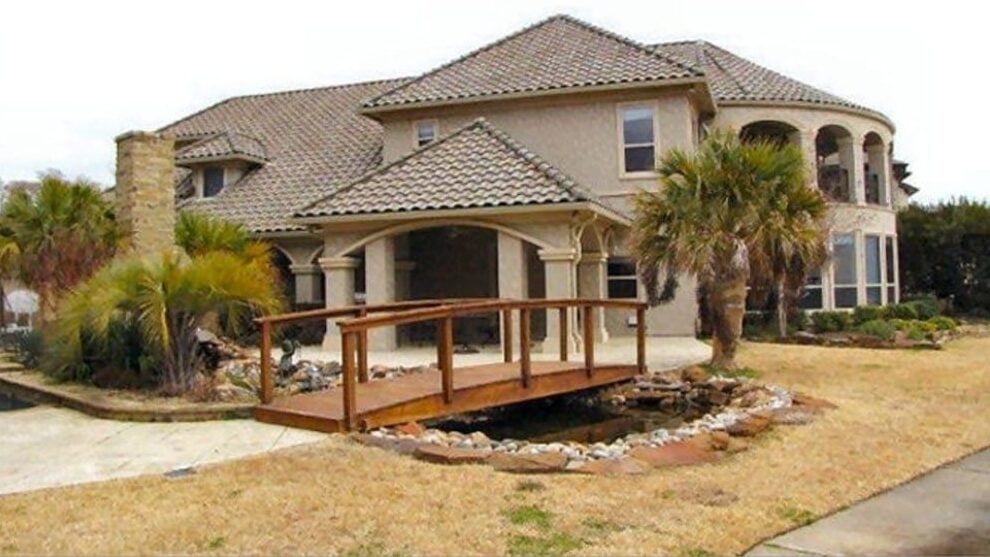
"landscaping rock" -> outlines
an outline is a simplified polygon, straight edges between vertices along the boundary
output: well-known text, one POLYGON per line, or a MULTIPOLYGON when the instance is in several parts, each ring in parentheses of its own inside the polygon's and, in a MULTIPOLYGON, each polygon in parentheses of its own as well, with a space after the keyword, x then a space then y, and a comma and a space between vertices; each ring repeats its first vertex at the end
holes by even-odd
POLYGON ((749 415, 726 428, 728 433, 733 436, 742 437, 752 437, 769 428, 772 423, 772 419, 769 413, 757 413, 749 415))
POLYGON ((703 383, 709 380, 711 376, 705 369, 699 366, 693 366, 683 370, 681 373, 681 380, 691 383, 703 383))
POLYGON ((814 411, 800 407, 792 406, 778 409, 772 410, 772 421, 774 424, 789 425, 805 425, 812 422, 816 417, 814 411))
POLYGON ((368 434, 355 434, 352 438, 357 442, 364 445, 378 448, 404 455, 412 455, 418 447, 422 445, 422 442, 412 439, 399 439, 380 437, 368 434))
POLYGON ((611 476, 622 475, 636 475, 643 474, 649 471, 652 467, 649 463, 629 457, 614 459, 605 459, 588 462, 575 470, 580 473, 611 476))
POLYGON ((567 457, 561 453, 551 452, 550 453, 528 454, 495 453, 488 458, 487 462, 499 471, 514 473, 549 473, 562 471, 567 463, 567 457))
POLYGON ((725 450, 725 454, 734 454, 742 452, 748 450, 749 446, 748 442, 740 438, 731 437, 729 442, 725 450))
POLYGON ((470 464, 476 464, 485 462, 492 453, 489 449, 474 449, 450 447, 439 445, 424 444, 416 448, 412 455, 417 459, 433 463, 453 465, 470 464))
POLYGON ((395 427, 395 430, 401 433, 412 436, 418 437, 424 434, 426 430, 423 426, 416 422, 409 422, 395 427))
POLYGON ((794 392, 792 395, 792 404, 796 406, 804 407, 809 409, 816 410, 836 409, 838 406, 826 400, 815 398, 800 392, 794 392))
POLYGON ((664 467, 699 464, 711 462, 718 458, 717 453, 699 447, 695 444, 684 442, 676 442, 654 448, 640 447, 631 450, 627 455, 631 458, 645 462, 656 468, 664 467))
POLYGON ((229 383, 225 383, 216 386, 214 389, 215 399, 221 402, 257 402, 258 398, 254 391, 240 386, 229 383))

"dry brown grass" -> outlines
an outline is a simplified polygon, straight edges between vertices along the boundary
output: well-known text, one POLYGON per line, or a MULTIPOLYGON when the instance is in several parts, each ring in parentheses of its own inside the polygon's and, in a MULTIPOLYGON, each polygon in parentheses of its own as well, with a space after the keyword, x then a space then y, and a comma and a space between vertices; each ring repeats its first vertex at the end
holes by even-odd
POLYGON ((584 543, 570 554, 659 554, 683 555, 739 553, 762 539, 881 491, 990 444, 988 354, 990 338, 955 341, 943 352, 876 351, 769 345, 745 345, 741 363, 763 371, 762 379, 831 400, 841 406, 810 426, 779 428, 757 440, 751 450, 715 464, 655 472, 641 477, 605 478, 574 475, 535 477, 545 488, 519 487, 520 477, 498 473, 481 466, 450 468, 426 464, 334 438, 318 445, 215 466, 180 480, 147 477, 0 497, 0 553, 59 554, 319 554, 380 555, 403 554, 501 554, 532 540, 553 540, 547 551, 584 543), (549 523, 512 519, 541 511, 550 512, 549 523))

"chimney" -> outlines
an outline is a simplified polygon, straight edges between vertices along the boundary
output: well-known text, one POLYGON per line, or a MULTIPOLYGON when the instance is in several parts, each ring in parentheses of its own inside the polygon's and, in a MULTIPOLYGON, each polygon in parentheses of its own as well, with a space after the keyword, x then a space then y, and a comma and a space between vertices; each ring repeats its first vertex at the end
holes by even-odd
POLYGON ((174 247, 175 206, 174 165, 175 138, 171 134, 137 131, 129 131, 117 137, 115 204, 116 208, 116 218, 123 228, 128 252, 140 254, 157 254, 174 247))

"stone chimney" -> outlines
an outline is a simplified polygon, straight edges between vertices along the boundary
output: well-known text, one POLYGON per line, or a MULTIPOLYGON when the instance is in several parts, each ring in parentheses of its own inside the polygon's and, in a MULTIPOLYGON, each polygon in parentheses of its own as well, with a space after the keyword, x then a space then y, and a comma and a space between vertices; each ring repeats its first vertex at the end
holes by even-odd
POLYGON ((174 247, 175 205, 174 164, 175 138, 171 134, 137 131, 129 131, 117 137, 115 204, 117 221, 122 225, 127 241, 127 251, 139 254, 156 254, 174 247))

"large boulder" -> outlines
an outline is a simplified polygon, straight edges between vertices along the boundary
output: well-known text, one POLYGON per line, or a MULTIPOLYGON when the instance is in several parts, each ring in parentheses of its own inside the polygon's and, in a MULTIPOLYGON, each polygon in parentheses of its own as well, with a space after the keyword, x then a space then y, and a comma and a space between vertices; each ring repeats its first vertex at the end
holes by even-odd
POLYGON ((451 447, 447 447, 442 445, 424 444, 417 447, 413 453, 414 457, 420 460, 433 463, 453 465, 468 464, 476 464, 485 462, 492 453, 486 449, 473 449, 451 447))
POLYGON ((557 452, 545 452, 547 453, 529 454, 495 453, 490 456, 487 462, 499 471, 514 473, 549 473, 562 471, 567 463, 567 458, 564 454, 557 452))
POLYGON ((627 457, 615 459, 605 459, 590 461, 575 470, 576 472, 588 474, 613 476, 618 475, 636 475, 643 474, 649 471, 653 467, 648 463, 634 458, 627 457))
POLYGON ((752 437, 764 431, 770 427, 772 423, 772 418, 770 414, 766 412, 761 412, 748 415, 729 426, 726 430, 730 435, 740 437, 752 437))
POLYGON ((658 447, 637 447, 627 453, 629 457, 645 462, 656 468, 707 463, 718 459, 718 453, 700 447, 696 444, 682 441, 668 444, 658 447))

